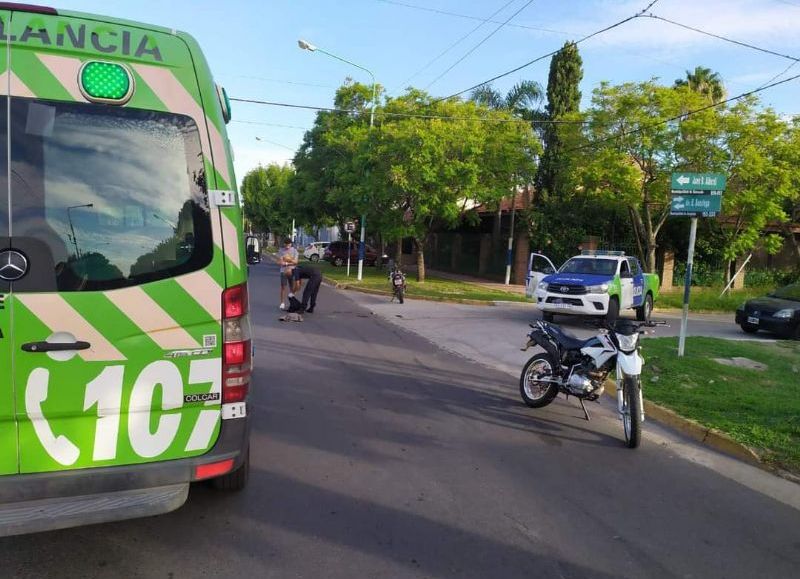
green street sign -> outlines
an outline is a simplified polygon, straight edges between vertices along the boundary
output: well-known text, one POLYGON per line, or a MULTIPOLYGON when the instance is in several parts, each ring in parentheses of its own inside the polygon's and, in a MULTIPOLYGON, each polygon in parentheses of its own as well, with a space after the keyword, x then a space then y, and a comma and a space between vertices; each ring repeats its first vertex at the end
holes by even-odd
POLYGON ((675 216, 690 216, 715 217, 721 210, 721 206, 722 196, 720 192, 705 194, 690 194, 674 192, 671 200, 670 215, 675 216))
POLYGON ((683 172, 679 173, 672 173, 671 178, 671 189, 674 191, 724 191, 726 186, 726 175, 718 173, 698 173, 683 172))

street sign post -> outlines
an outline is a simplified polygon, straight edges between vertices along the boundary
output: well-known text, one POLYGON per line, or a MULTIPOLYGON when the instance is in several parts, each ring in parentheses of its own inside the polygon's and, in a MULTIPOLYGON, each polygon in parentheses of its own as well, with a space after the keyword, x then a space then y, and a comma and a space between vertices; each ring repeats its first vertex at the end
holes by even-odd
POLYGON ((726 185, 726 175, 718 173, 704 173, 683 172, 671 174, 671 197, 670 216, 691 216, 691 226, 685 280, 683 306, 678 352, 679 357, 683 357, 685 352, 685 343, 688 326, 688 313, 698 217, 715 217, 721 210, 722 194, 726 185))
POLYGON ((350 221, 345 223, 345 230, 348 234, 348 244, 347 267, 346 276, 350 278, 350 268, 352 248, 352 233, 355 232, 356 227, 354 222, 350 221))

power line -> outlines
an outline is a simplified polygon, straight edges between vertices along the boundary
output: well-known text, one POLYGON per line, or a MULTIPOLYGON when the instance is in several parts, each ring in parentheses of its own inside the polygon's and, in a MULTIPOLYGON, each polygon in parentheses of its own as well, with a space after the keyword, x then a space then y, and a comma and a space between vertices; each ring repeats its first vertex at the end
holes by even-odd
MULTIPOLYGON (((513 123, 520 123, 528 125, 535 124, 562 124, 566 125, 575 124, 585 125, 588 121, 566 120, 528 120, 512 118, 465 117, 442 115, 432 115, 417 113, 394 113, 376 109, 376 116, 407 118, 415 118, 435 120, 456 120, 474 122, 513 123)), ((231 101, 251 104, 328 112, 351 114, 358 111, 346 109, 289 103, 230 97, 231 101)), ((253 123, 248 121, 236 121, 238 122, 253 123)))
MULTIPOLYGON (((385 3, 437 14, 450 16, 465 19, 475 20, 484 22, 484 18, 437 9, 431 8, 393 0, 376 0, 385 3)), ((572 33, 552 29, 520 24, 510 23, 506 26, 510 27, 552 33, 568 36, 572 33)), ((501 21, 489 20, 489 23, 499 24, 501 21)))
POLYGON ((675 116, 652 123, 647 124, 628 131, 621 131, 613 135, 562 152, 562 154, 566 154, 593 147, 598 144, 610 141, 669 123, 682 120, 690 116, 740 100, 747 97, 795 80, 800 79, 800 73, 791 77, 764 85, 760 87, 723 100, 705 105, 696 109, 693 109, 675 116))
MULTIPOLYGON (((474 90, 480 87, 515 73, 536 63, 557 54, 562 49, 558 49, 536 58, 521 65, 477 84, 448 96, 436 100, 435 102, 446 100, 474 90)), ((650 10, 659 0, 652 0, 645 8, 635 14, 581 38, 572 43, 576 45, 623 25, 639 17, 650 10)))
POLYGON ((259 121, 245 120, 234 119, 230 122, 241 124, 267 126, 282 128, 302 130, 311 130, 311 127, 306 127, 294 125, 289 125, 272 123, 259 121))
POLYGON ((491 21, 491 19, 515 1, 516 0, 510 0, 506 4, 492 14, 486 19, 483 20, 476 26, 466 34, 454 42, 443 51, 414 73, 401 83, 401 88, 418 75, 426 70, 446 54, 486 24, 491 21))
POLYGON ((287 149, 291 151, 297 150, 293 147, 291 147, 281 143, 264 138, 264 137, 257 136, 256 135, 255 140, 264 142, 287 149))
POLYGON ((678 22, 651 13, 639 15, 643 18, 649 18, 662 21, 691 31, 721 40, 730 43, 768 54, 797 62, 800 58, 794 57, 790 55, 780 53, 748 43, 740 41, 721 35, 716 34, 678 22))
POLYGON ((500 24, 477 44, 432 81, 425 87, 425 91, 453 69, 498 32, 509 22, 529 6, 535 0, 528 0, 525 4, 514 13, 510 17, 500 24))
POLYGON ((221 74, 222 77, 247 79, 260 81, 301 86, 333 89, 337 88, 337 86, 314 83, 282 79, 270 78, 248 75, 239 75, 221 74))

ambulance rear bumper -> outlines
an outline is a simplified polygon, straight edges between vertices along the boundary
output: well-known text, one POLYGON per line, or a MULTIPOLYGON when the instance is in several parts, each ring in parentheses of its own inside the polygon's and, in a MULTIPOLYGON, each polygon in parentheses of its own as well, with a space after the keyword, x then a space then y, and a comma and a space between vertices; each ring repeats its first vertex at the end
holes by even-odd
POLYGON ((0 476, 0 537, 163 514, 179 508, 186 501, 190 484, 195 478, 195 468, 200 465, 234 459, 234 469, 240 467, 248 453, 250 418, 244 417, 231 420, 223 420, 217 442, 211 451, 199 457, 136 465, 20 475, 0 476))

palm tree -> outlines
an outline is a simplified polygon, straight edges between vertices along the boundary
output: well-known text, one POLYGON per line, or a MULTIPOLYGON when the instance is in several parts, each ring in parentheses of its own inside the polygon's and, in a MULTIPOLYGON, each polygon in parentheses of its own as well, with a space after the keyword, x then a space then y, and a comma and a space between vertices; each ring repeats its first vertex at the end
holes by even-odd
POLYGON ((536 81, 524 80, 514 85, 505 96, 490 85, 484 85, 474 90, 470 96, 470 100, 497 110, 508 110, 522 119, 531 121, 539 119, 543 113, 540 106, 544 99, 544 92, 541 86, 536 81))
POLYGON ((726 91, 719 73, 715 72, 708 68, 697 66, 693 72, 686 70, 686 79, 676 79, 675 83, 675 87, 686 86, 693 91, 703 95, 710 99, 715 104, 720 102, 726 97, 726 91))

